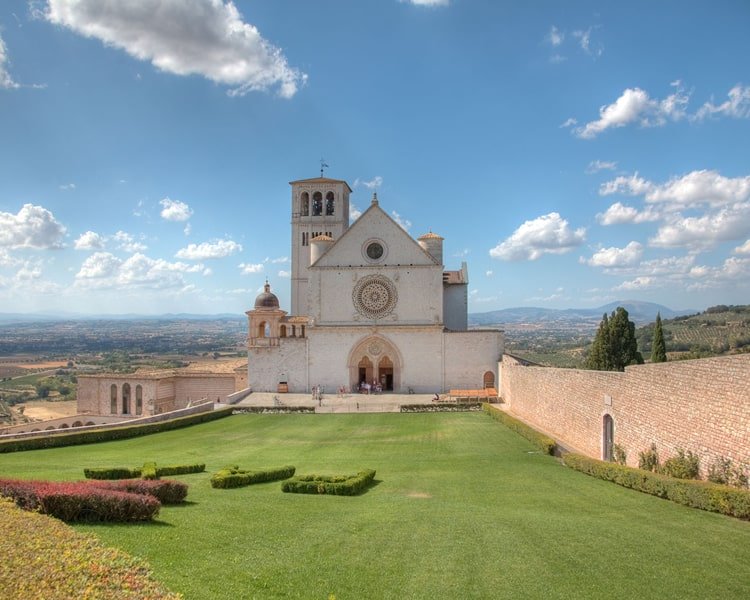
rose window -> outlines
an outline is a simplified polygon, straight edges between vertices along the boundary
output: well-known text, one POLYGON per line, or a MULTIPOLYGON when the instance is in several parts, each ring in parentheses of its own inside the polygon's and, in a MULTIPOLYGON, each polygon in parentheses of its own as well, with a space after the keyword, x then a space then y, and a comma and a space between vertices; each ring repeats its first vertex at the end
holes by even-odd
POLYGON ((381 275, 372 275, 361 279, 355 286, 353 293, 353 302, 356 309, 359 313, 371 318, 377 319, 390 314, 394 308, 397 300, 397 293, 394 284, 387 278, 381 275))

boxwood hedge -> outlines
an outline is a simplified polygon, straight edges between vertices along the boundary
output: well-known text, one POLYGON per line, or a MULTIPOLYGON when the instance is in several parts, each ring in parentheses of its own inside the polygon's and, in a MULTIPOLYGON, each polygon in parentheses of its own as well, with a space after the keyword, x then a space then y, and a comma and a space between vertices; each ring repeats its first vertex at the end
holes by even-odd
POLYGON ((341 476, 307 475, 292 478, 282 483, 282 491, 288 493, 323 494, 351 496, 360 494, 373 483, 376 471, 369 469, 361 471, 355 475, 341 476))
MULTIPOLYGON (((134 479, 138 478, 151 479, 155 477, 145 477, 146 466, 154 463, 145 463, 144 467, 136 467, 132 468, 124 467, 84 468, 84 474, 87 479, 104 480, 127 479, 134 479)), ((155 472, 156 478, 175 475, 197 473, 205 471, 205 463, 194 464, 155 466, 155 472)))
POLYGON ((274 469, 248 470, 241 470, 238 466, 234 465, 225 467, 212 475, 211 480, 211 487, 220 489, 235 488, 253 484, 286 479, 294 475, 295 470, 295 466, 286 466, 274 469))
POLYGON ((543 451, 545 454, 554 455, 556 450, 556 444, 555 440, 541 433, 505 412, 487 403, 482 406, 486 413, 499 422, 528 440, 543 451))

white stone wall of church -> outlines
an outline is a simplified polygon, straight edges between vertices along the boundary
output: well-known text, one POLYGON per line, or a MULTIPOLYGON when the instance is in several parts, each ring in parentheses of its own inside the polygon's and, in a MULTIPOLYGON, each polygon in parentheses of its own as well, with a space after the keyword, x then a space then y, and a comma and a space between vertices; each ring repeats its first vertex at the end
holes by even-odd
POLYGON ((504 341, 502 332, 498 330, 477 330, 462 332, 445 332, 446 381, 449 389, 482 389, 484 381, 483 377, 485 372, 489 371, 493 373, 495 389, 498 389, 498 361, 502 358, 504 341))
POLYGON ((340 267, 336 269, 313 269, 311 273, 310 298, 311 314, 317 325, 359 322, 364 324, 374 322, 425 325, 442 323, 443 318, 442 287, 442 269, 438 266, 429 266, 415 267, 404 266, 389 268, 362 267, 358 268, 340 267), (358 313, 355 307, 352 296, 354 287, 361 278, 379 273, 392 281, 397 291, 397 300, 392 313, 376 321, 358 313))
POLYGON ((468 329, 468 285, 455 285, 444 285, 443 290, 444 322, 445 327, 454 331, 464 331, 468 329))
POLYGON ((279 340, 279 346, 259 348, 248 348, 248 387, 257 392, 276 392, 280 381, 287 381, 290 392, 301 393, 308 391, 307 363, 307 338, 285 338, 279 340))

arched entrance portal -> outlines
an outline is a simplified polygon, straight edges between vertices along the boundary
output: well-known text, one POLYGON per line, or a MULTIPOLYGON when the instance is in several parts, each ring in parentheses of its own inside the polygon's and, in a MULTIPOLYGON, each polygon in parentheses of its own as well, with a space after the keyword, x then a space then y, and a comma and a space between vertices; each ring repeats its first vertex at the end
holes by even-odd
POLYGON ((388 340, 380 336, 369 336, 356 344, 350 353, 348 364, 350 375, 350 384, 352 389, 356 389, 364 382, 380 387, 384 391, 400 391, 401 382, 402 358, 396 347, 388 340))

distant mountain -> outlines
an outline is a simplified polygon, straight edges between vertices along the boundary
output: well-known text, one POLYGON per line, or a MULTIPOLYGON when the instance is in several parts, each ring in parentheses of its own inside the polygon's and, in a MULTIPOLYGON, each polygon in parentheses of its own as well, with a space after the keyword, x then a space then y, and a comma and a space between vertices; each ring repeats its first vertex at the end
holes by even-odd
POLYGON ((58 312, 48 311, 36 313, 0 313, 0 323, 26 323, 56 321, 93 321, 97 320, 108 321, 137 320, 200 320, 204 321, 217 320, 245 320, 244 316, 233 313, 205 314, 181 313, 170 313, 155 315, 131 314, 88 314, 68 312, 58 312))
POLYGON ((638 325, 647 324, 655 320, 658 311, 663 319, 669 319, 686 315, 695 314, 698 310, 689 310, 677 311, 660 304, 633 300, 620 300, 595 308, 567 309, 552 309, 537 307, 518 307, 480 313, 472 313, 468 315, 469 325, 485 325, 509 323, 528 323, 579 322, 599 322, 605 312, 609 314, 620 306, 624 307, 628 312, 631 319, 638 325))

